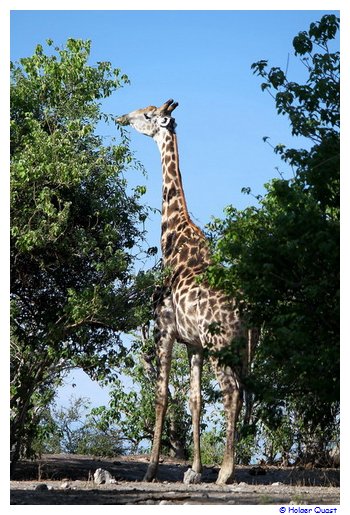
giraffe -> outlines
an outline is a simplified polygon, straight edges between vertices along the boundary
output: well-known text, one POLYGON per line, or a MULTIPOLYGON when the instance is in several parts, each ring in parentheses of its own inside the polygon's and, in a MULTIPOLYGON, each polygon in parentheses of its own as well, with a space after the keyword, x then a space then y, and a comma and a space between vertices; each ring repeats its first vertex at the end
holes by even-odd
POLYGON ((241 320, 233 299, 228 298, 224 292, 209 287, 206 283, 197 279, 211 263, 209 246, 204 233, 190 218, 185 198, 179 164, 176 123, 171 114, 179 104, 170 99, 160 107, 151 106, 131 112, 116 119, 120 125, 130 125, 139 132, 151 137, 156 141, 161 155, 162 179, 161 245, 163 264, 169 271, 165 284, 154 293, 154 334, 158 363, 158 374, 156 392, 156 416, 151 457, 144 481, 150 481, 155 478, 159 460, 162 430, 167 407, 168 384, 174 340, 187 345, 190 368, 190 395, 189 404, 192 420, 194 451, 192 470, 199 475, 202 470, 200 447, 201 380, 204 349, 218 351, 231 345, 233 341, 247 342, 237 350, 239 366, 229 366, 221 362, 216 352, 209 352, 209 356, 222 392, 224 409, 226 417, 226 442, 223 460, 217 480, 218 485, 233 482, 234 470, 234 438, 236 422, 242 405, 243 388, 241 376, 244 365, 248 362, 249 333, 241 320))

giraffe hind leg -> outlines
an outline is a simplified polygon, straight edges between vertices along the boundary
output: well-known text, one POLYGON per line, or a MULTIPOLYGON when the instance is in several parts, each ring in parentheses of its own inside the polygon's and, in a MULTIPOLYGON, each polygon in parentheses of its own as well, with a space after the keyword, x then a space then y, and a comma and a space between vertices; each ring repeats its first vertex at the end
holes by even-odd
POLYGON ((216 484, 227 484, 233 482, 235 465, 234 447, 236 424, 242 406, 241 393, 241 388, 237 376, 231 367, 219 364, 217 359, 212 359, 212 363, 219 383, 221 388, 226 421, 226 441, 223 459, 218 478, 216 484))

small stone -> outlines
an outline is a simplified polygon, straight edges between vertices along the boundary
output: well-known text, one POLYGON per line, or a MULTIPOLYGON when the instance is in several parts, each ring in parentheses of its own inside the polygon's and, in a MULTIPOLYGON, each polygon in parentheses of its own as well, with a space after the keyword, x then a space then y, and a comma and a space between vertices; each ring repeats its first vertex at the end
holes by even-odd
POLYGON ((201 483, 201 474, 196 472, 192 469, 191 468, 187 470, 184 475, 183 482, 186 484, 197 484, 201 483))
POLYGON ((36 491, 47 491, 48 489, 48 488, 47 484, 43 483, 42 484, 38 484, 34 489, 36 491))
POLYGON ((101 468, 99 468, 95 471, 94 476, 94 481, 97 485, 114 483, 116 482, 110 472, 101 468))
POLYGON ((279 486, 283 484, 283 483, 278 481, 273 483, 272 482, 271 486, 279 486))
POLYGON ((163 500, 159 502, 159 505, 169 505, 174 504, 170 501, 166 500, 163 500))
POLYGON ((69 481, 63 481, 60 486, 60 489, 70 489, 70 485, 69 481))

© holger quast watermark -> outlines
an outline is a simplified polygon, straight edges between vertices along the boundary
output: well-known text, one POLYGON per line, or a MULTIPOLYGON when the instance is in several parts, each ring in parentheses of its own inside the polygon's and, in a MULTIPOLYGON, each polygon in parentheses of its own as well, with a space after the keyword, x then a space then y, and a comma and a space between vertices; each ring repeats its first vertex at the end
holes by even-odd
POLYGON ((336 514, 338 509, 337 507, 329 507, 321 506, 307 507, 289 506, 285 507, 283 506, 279 508, 279 512, 282 514, 309 514, 313 513, 318 514, 336 514))

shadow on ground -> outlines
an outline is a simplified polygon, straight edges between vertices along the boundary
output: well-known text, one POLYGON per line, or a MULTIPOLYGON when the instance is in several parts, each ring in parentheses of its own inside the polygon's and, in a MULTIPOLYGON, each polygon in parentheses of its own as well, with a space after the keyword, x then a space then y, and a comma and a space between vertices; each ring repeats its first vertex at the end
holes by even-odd
MULTIPOLYGON (((122 456, 117 459, 95 458, 78 455, 61 454, 59 455, 46 455, 36 461, 22 461, 18 463, 11 479, 19 481, 40 480, 46 480, 59 481, 64 479, 86 481, 92 480, 94 472, 99 468, 108 470, 117 481, 142 481, 147 468, 148 462, 147 456, 142 455, 136 456, 122 456)), ((309 486, 340 486, 340 474, 339 469, 307 469, 300 467, 267 467, 237 466, 235 480, 236 484, 242 482, 253 485, 268 485, 278 482, 286 485, 309 486)), ((160 482, 182 482, 184 474, 189 467, 189 463, 184 461, 180 462, 170 459, 164 459, 159 466, 157 478, 160 482)), ((214 467, 204 467, 202 478, 202 483, 215 483, 220 468, 214 467)))

